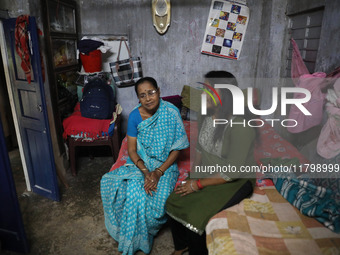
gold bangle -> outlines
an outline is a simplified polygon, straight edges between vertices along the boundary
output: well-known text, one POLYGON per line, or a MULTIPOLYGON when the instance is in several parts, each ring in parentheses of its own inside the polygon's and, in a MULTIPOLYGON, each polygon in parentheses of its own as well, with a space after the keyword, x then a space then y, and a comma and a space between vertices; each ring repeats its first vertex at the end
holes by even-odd
POLYGON ((164 170, 163 172, 160 168, 156 168, 156 170, 160 171, 162 174, 163 176, 164 174, 164 170))
POLYGON ((143 171, 148 171, 148 169, 146 168, 144 168, 139 170, 143 171))

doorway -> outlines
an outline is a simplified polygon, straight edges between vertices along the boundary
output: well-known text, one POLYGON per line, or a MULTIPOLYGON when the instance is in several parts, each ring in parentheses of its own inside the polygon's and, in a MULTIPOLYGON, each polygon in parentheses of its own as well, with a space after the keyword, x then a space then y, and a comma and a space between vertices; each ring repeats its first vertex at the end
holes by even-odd
POLYGON ((5 85, 4 72, 4 68, 2 62, 2 58, 0 58, 0 117, 0 195, 1 193, 0 200, 0 249, 6 249, 24 253, 28 253, 29 249, 22 218, 22 216, 17 194, 23 193, 26 188, 25 178, 23 173, 23 169, 17 144, 9 101, 8 93, 5 85))
POLYGON ((12 113, 9 98, 4 72, 4 70, 1 52, 0 53, 0 111, 1 119, 3 127, 7 150, 9 157, 13 175, 14 176, 15 184, 18 196, 27 191, 27 188, 25 182, 25 176, 24 176, 22 164, 18 147, 18 143, 16 135, 12 113))

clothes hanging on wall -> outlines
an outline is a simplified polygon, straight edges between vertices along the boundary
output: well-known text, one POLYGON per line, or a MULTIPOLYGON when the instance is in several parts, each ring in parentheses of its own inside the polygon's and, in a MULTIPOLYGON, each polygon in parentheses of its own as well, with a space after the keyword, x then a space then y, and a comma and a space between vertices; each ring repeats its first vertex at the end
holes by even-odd
MULTIPOLYGON (((25 74, 27 80, 30 85, 31 81, 31 71, 30 54, 32 45, 31 44, 30 34, 28 30, 29 22, 29 15, 21 15, 16 19, 15 34, 15 39, 16 51, 19 56, 21 59, 21 67, 23 70, 25 74)), ((42 71, 43 81, 45 81, 45 77, 44 64, 43 59, 41 54, 40 53, 41 63, 41 67, 42 71)), ((38 29, 38 34, 42 36, 42 33, 40 29, 38 29)))
MULTIPOLYGON (((300 53, 297 45, 294 39, 290 39, 293 47, 292 58, 291 72, 291 76, 296 87, 308 89, 311 93, 311 99, 307 102, 303 104, 306 109, 312 114, 310 115, 306 115, 295 105, 291 106, 288 118, 293 119, 297 121, 297 125, 293 127, 288 127, 287 130, 292 133, 299 133, 321 124, 323 115, 323 107, 325 100, 325 95, 321 90, 328 85, 326 82, 326 73, 322 72, 318 72, 311 74, 309 72, 303 61, 302 57, 300 53)), ((295 99, 299 98, 303 98, 306 96, 301 93, 295 93, 294 96, 295 99)))
POLYGON ((320 134, 317 145, 317 151, 319 155, 327 159, 333 158, 340 153, 340 93, 340 74, 338 74, 338 78, 335 83, 332 89, 328 89, 326 109, 328 115, 328 119, 326 123, 323 127, 320 134))
POLYGON ((99 41, 88 39, 84 39, 79 41, 78 42, 78 48, 81 53, 86 54, 88 55, 90 52, 96 50, 100 47, 104 45, 104 43, 99 41))
POLYGON ((31 83, 31 71, 30 56, 29 41, 29 37, 27 29, 29 22, 29 16, 27 15, 22 15, 17 18, 16 22, 15 31, 15 39, 16 51, 22 60, 21 65, 22 68, 25 73, 28 83, 31 83))

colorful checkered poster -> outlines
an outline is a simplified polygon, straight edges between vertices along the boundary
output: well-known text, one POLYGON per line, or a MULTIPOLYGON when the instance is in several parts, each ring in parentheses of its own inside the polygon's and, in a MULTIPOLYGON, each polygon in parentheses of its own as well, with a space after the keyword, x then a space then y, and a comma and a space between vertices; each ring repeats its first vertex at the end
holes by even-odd
POLYGON ((201 51, 202 53, 225 58, 234 59, 239 59, 249 19, 249 9, 245 4, 244 0, 235 1, 217 0, 212 0, 211 6, 201 51))

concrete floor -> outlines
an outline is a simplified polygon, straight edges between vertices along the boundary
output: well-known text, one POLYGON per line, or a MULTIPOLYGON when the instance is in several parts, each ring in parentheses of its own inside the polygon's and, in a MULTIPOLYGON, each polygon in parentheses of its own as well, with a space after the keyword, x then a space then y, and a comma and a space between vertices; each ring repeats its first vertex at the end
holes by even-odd
MULTIPOLYGON (((113 163, 112 157, 108 156, 95 157, 92 161, 88 156, 81 156, 77 162, 78 177, 73 177, 68 170, 67 179, 70 186, 67 190, 64 186, 60 185, 61 202, 54 202, 34 193, 26 191, 26 187, 18 150, 14 150, 9 153, 19 201, 20 205, 26 233, 30 246, 30 255, 47 255, 52 254, 59 255, 94 255, 121 254, 117 251, 118 245, 109 235, 105 228, 102 204, 100 196, 100 180, 103 174, 110 170, 113 163)), ((151 255, 165 255, 170 254, 173 250, 173 245, 169 227, 165 225, 155 239, 151 255)), ((17 255, 17 253, 0 250, 0 254, 7 255, 17 255)), ((136 255, 142 255, 142 252, 137 252, 136 255)))

